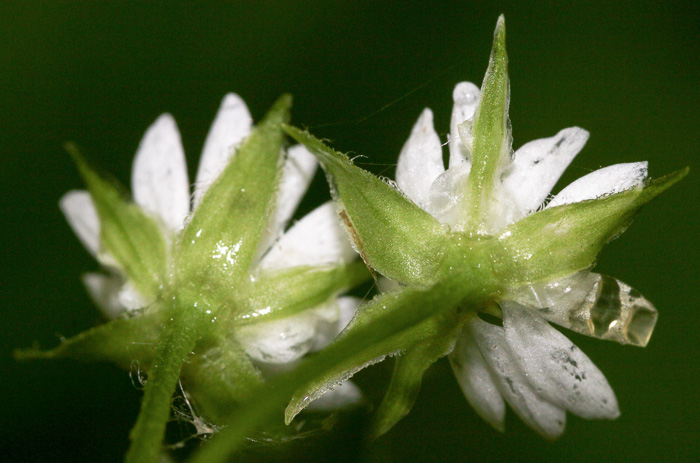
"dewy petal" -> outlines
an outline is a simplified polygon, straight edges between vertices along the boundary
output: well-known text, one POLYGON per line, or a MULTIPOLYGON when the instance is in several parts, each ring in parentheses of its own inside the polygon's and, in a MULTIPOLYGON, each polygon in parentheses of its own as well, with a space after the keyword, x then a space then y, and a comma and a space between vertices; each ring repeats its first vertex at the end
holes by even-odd
POLYGON ((96 209, 89 192, 82 190, 73 190, 65 194, 59 202, 59 206, 71 227, 85 248, 95 257, 97 257, 100 245, 100 229, 99 218, 96 209))
POLYGON ((638 292, 626 284, 612 277, 584 271, 568 277, 545 284, 532 285, 507 295, 507 299, 535 308, 542 317, 559 325, 585 335, 626 344, 646 346, 652 334, 658 314, 653 305, 638 292))
POLYGON ((516 364, 515 360, 506 342, 503 328, 495 326, 476 318, 469 323, 468 328, 473 334, 494 381, 502 395, 520 418, 529 426, 545 437, 553 439, 560 436, 564 431, 566 420, 565 410, 553 404, 539 395, 531 385, 525 375, 516 364))
POLYGON ((328 390, 319 398, 311 402, 306 408, 306 410, 313 411, 321 411, 325 412, 347 408, 356 404, 362 399, 362 394, 358 387, 351 381, 348 380, 341 383, 333 389, 328 390))
POLYGON ((541 395, 557 405, 587 419, 612 419, 619 416, 618 404, 614 393, 604 376, 588 357, 569 340, 535 312, 514 303, 503 302, 505 338, 515 361, 521 370, 525 372, 529 381, 541 395))
POLYGON ((259 251, 262 255, 267 251, 272 243, 278 239, 298 206, 315 174, 318 164, 316 159, 304 145, 294 145, 287 150, 287 157, 282 172, 278 189, 275 208, 265 233, 260 242, 259 251))
POLYGON ((127 281, 121 288, 117 296, 119 302, 127 311, 131 311, 141 309, 148 305, 153 301, 145 301, 142 295, 137 290, 131 282, 127 281))
POLYGON ((235 335, 247 353, 255 360, 266 363, 278 364, 291 362, 300 358, 310 350, 314 343, 316 320, 316 315, 307 310, 295 315, 272 321, 243 326, 238 329, 235 335))
POLYGON ((224 98, 206 139, 201 158, 195 182, 194 201, 195 208, 208 188, 212 184, 227 165, 239 144, 250 134, 252 125, 252 118, 244 101, 237 94, 229 93, 224 98))
POLYGON ((505 430, 505 403, 491 375, 473 336, 469 330, 464 330, 458 339, 453 352, 448 356, 452 369, 461 388, 467 400, 479 416, 496 429, 502 432, 505 430))
POLYGON ((304 217, 290 228, 262 259, 260 263, 260 269, 277 269, 298 266, 313 266, 348 262, 356 256, 346 232, 341 224, 333 202, 327 202, 304 217))
POLYGON ((451 168, 459 164, 464 163, 471 165, 471 148, 467 148, 459 135, 458 126, 473 117, 479 102, 480 96, 480 90, 476 85, 470 82, 460 82, 455 87, 453 93, 453 98, 454 104, 451 119, 449 145, 449 167, 451 168))
POLYGON ((147 211, 159 217, 169 230, 178 231, 183 227, 185 219, 190 209, 190 200, 189 183, 185 156, 177 126, 171 114, 162 114, 149 128, 142 139, 134 160, 132 172, 132 188, 135 201, 147 211))
POLYGON ((583 147, 588 139, 590 133, 578 127, 573 127, 562 130, 553 137, 532 141, 524 145, 515 152, 513 161, 506 175, 503 179, 503 187, 510 200, 513 207, 512 216, 508 223, 519 219, 540 207, 566 168, 583 147))
POLYGON ((441 143, 433 125, 433 114, 431 110, 426 108, 416 122, 408 139, 404 145, 399 156, 396 171, 396 181, 401 190, 416 204, 424 208, 429 199, 429 189, 434 180, 445 170, 442 155, 441 143))
POLYGON ((642 185, 647 176, 648 166, 647 162, 617 164, 599 169, 571 183, 561 191, 548 203, 547 208, 597 198, 601 196, 622 192, 642 185))
POLYGON ((82 276, 83 282, 93 302, 100 308, 109 319, 115 319, 126 310, 119 301, 118 295, 122 287, 122 279, 114 275, 109 276, 99 273, 87 273, 82 276))

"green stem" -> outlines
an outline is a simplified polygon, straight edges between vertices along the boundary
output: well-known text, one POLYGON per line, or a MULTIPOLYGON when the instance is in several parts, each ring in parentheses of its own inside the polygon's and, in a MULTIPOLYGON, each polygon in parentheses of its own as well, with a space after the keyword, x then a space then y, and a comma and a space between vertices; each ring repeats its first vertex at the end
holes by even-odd
POLYGON ((196 310, 177 311, 177 316, 173 316, 166 325, 157 349, 154 362, 148 372, 148 379, 146 383, 139 416, 130 434, 131 445, 124 460, 128 463, 157 462, 161 453, 162 443, 171 408, 171 399, 180 376, 180 370, 201 337, 203 332, 204 321, 200 312, 196 310))
POLYGON ((246 437, 267 420, 275 413, 280 413, 294 392, 324 375, 349 356, 357 355, 376 344, 398 335, 430 317, 455 307, 466 296, 471 299, 480 298, 484 288, 479 279, 474 279, 468 284, 459 284, 441 283, 427 290, 406 288, 396 292, 388 293, 374 300, 371 304, 382 306, 382 315, 342 337, 315 356, 305 361, 292 371, 280 377, 248 398, 243 406, 228 421, 226 427, 194 456, 192 463, 213 463, 227 461, 228 457, 240 447, 246 437))

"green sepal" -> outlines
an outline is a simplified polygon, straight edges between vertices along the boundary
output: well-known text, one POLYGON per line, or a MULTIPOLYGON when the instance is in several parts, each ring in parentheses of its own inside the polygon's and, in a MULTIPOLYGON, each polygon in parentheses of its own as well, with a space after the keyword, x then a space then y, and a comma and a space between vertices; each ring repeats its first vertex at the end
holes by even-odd
POLYGON ((263 385, 264 379, 260 371, 255 367, 247 354, 230 333, 222 332, 217 332, 212 336, 202 340, 197 346, 191 360, 183 365, 182 377, 185 391, 193 401, 197 412, 216 424, 223 425, 224 421, 242 402, 247 396, 263 385))
POLYGON ((371 276, 366 267, 360 260, 342 265, 316 267, 304 266, 261 272, 250 282, 238 290, 234 307, 233 318, 239 322, 271 321, 292 315, 306 309, 320 305, 339 293, 350 289, 368 280, 371 276))
POLYGON ((183 232, 176 264, 184 277, 210 292, 222 291, 227 292, 231 285, 247 271, 256 253, 259 240, 268 221, 274 202, 281 169, 281 152, 283 137, 281 124, 288 121, 292 96, 282 95, 239 148, 225 169, 208 189, 183 232))
POLYGON ((418 342, 404 353, 396 358, 394 369, 390 384, 380 405, 374 416, 374 421, 371 435, 376 438, 386 433, 410 412, 419 394, 423 376, 426 370, 440 358, 449 354, 453 349, 461 326, 455 312, 449 312, 435 317, 433 329, 435 333, 418 342))
POLYGON ((331 149, 310 134, 293 127, 285 126, 286 132, 316 155, 327 174, 334 198, 338 202, 341 216, 359 253, 368 265, 387 277, 409 285, 427 286, 436 280, 436 270, 443 256, 446 228, 426 212, 406 198, 394 188, 370 173, 352 164, 346 156, 331 149))
POLYGON ((136 361, 139 369, 147 369, 153 361, 154 347, 157 343, 161 324, 161 320, 155 313, 129 318, 119 318, 102 325, 92 328, 62 342, 59 346, 49 350, 41 350, 37 348, 16 350, 13 356, 18 360, 55 359, 68 358, 81 361, 92 362, 112 362, 125 369, 130 369, 136 361))
POLYGON ((142 296, 152 300, 160 291, 163 276, 165 272, 167 255, 166 250, 166 241, 160 226, 137 205, 127 199, 121 187, 113 180, 105 180, 91 168, 73 144, 67 144, 66 148, 74 160, 83 179, 87 186, 97 211, 100 223, 100 243, 128 277, 142 296))
MULTIPOLYGON (((294 394, 285 412, 285 420, 287 424, 313 400, 319 397, 326 391, 364 368, 380 361, 389 356, 408 351, 421 344, 430 344, 430 340, 444 335, 445 317, 436 316, 425 319, 398 334, 389 336, 352 355, 348 355, 325 371, 324 375, 317 377, 294 394)), ((456 307, 460 299, 459 291, 446 292, 439 296, 444 290, 439 286, 426 291, 408 287, 403 287, 375 298, 372 302, 361 307, 353 320, 333 343, 336 343, 367 326, 375 325, 389 313, 401 311, 411 312, 417 310, 420 304, 426 304, 428 300, 432 301, 434 312, 438 313, 447 309, 456 307)))
POLYGON ((592 266, 603 246, 621 234, 629 225, 636 212, 644 205, 682 179, 689 172, 687 168, 647 182, 644 188, 631 189, 612 195, 546 209, 529 216, 504 229, 498 239, 503 246, 507 258, 498 258, 494 263, 496 273, 512 286, 542 281, 548 281, 567 276, 592 266))
POLYGON ((494 39, 489 63, 481 89, 482 94, 474 116, 474 120, 470 127, 460 126, 460 134, 467 144, 468 135, 461 132, 472 129, 472 165, 467 184, 467 194, 469 206, 468 229, 474 232, 487 232, 476 227, 484 223, 490 207, 489 201, 494 192, 495 179, 511 156, 511 130, 508 116, 509 96, 508 60, 506 50, 505 18, 500 15, 494 34, 494 39))

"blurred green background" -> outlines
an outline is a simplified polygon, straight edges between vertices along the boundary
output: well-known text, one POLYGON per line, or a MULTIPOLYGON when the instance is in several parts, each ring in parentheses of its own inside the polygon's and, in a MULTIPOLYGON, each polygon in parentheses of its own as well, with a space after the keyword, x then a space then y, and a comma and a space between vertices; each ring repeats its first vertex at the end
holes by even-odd
MULTIPOLYGON (((460 80, 482 81, 497 15, 506 13, 512 85, 511 116, 516 147, 574 124, 590 130, 592 138, 562 180, 562 184, 601 166, 647 159, 654 177, 690 164, 691 176, 643 210, 628 233, 605 249, 597 270, 617 277, 642 291, 661 311, 656 333, 646 350, 570 336, 598 364, 617 393, 623 415, 615 422, 587 422, 570 416, 566 435, 555 443, 545 442, 509 414, 506 434, 498 434, 476 417, 462 396, 444 360, 430 369, 414 411, 388 435, 367 448, 359 448, 363 415, 344 417, 335 434, 261 452, 279 460, 390 461, 695 461, 700 453, 698 306, 698 93, 700 40, 698 2, 666 1, 581 2, 524 1, 509 3, 486 2, 324 1, 184 2, 5 1, 0 4, 0 139, 3 211, 2 311, 0 457, 5 461, 120 461, 128 443, 127 434, 137 414, 140 395, 127 374, 109 365, 86 365, 67 361, 18 364, 9 357, 14 347, 50 346, 101 321, 79 282, 80 274, 97 267, 73 235, 56 206, 61 194, 82 184, 61 143, 74 140, 106 170, 128 184, 132 158, 142 133, 161 112, 170 111, 178 121, 192 174, 208 127, 225 92, 239 92, 257 120, 282 91, 295 95, 294 122, 331 141, 337 149, 368 156, 357 162, 375 173, 393 177, 393 163, 421 108, 431 106, 443 139, 449 125, 452 87, 460 80)), ((387 382, 391 365, 387 361, 357 378, 375 404, 387 382)), ((302 213, 328 198, 325 182, 319 173, 302 213)))

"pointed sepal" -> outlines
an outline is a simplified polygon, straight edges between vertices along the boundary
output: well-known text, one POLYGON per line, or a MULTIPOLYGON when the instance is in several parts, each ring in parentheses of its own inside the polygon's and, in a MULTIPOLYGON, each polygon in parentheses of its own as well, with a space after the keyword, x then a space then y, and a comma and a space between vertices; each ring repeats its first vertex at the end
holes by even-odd
POLYGON ((387 183, 366 171, 352 164, 346 156, 331 149, 310 134, 293 127, 285 126, 287 133, 305 146, 317 156, 328 175, 334 197, 339 203, 340 214, 358 251, 367 264, 385 276, 406 284, 426 286, 433 282, 444 251, 445 227, 387 183))

